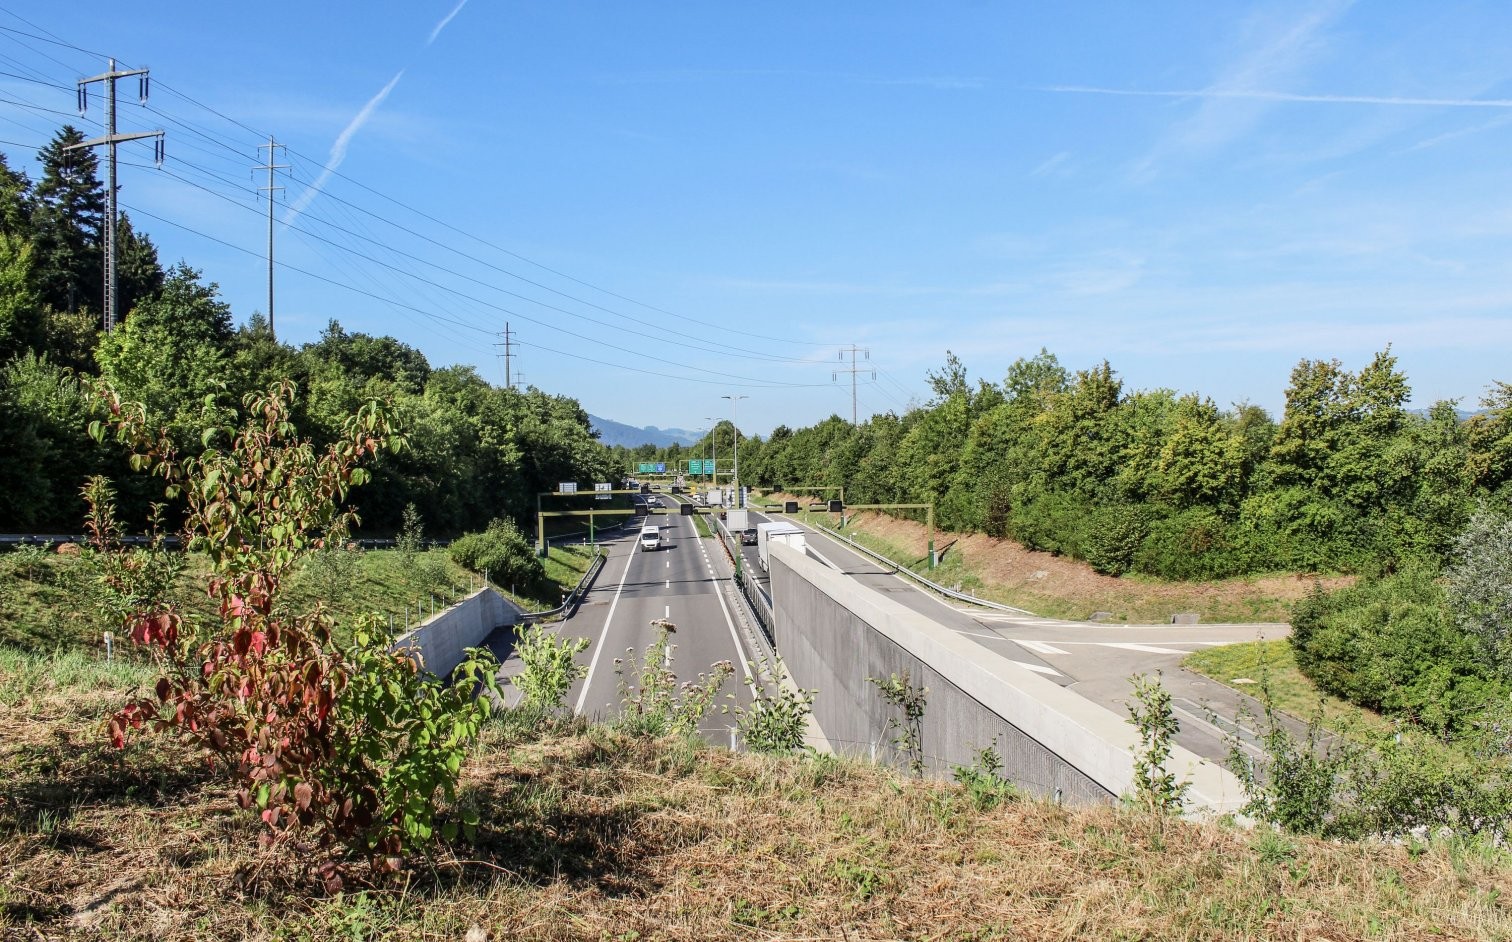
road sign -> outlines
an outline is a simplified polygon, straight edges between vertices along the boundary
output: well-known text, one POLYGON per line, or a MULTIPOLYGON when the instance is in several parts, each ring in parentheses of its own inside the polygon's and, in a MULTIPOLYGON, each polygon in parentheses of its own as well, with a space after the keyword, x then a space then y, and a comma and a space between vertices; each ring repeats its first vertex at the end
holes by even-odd
POLYGON ((577 483, 575 482, 561 482, 559 485, 559 493, 576 493, 578 488, 577 483))
POLYGON ((657 462, 654 469, 656 473, 666 473, 666 464, 663 462, 657 462))
POLYGON ((637 464, 637 472, 643 474, 657 473, 659 466, 655 462, 641 462, 637 464))
POLYGON ((714 462, 710 459, 691 459, 689 463, 688 473, 695 475, 708 475, 714 473, 714 462))
POLYGON ((594 487, 596 492, 596 500, 607 500, 612 499, 612 484, 608 483, 595 483, 594 487))

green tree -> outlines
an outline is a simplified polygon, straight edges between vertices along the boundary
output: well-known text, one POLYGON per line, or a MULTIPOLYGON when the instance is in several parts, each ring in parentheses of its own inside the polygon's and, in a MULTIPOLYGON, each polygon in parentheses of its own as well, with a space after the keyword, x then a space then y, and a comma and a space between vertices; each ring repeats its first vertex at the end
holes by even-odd
POLYGON ((36 268, 36 255, 33 244, 20 234, 13 234, 0 227, 0 364, 26 350, 44 350, 46 321, 40 295, 35 286, 36 268))
POLYGON ((206 396, 223 396, 227 392, 228 352, 232 335, 230 307, 218 299, 216 284, 203 282, 198 272, 181 263, 171 272, 159 294, 140 302, 132 317, 101 339, 96 355, 102 377, 129 398, 144 403, 152 420, 172 427, 181 446, 191 445, 197 433, 200 407, 206 396))
POLYGON ((82 132, 71 126, 64 126, 38 154, 44 171, 34 190, 33 224, 38 252, 38 288, 44 301, 55 310, 72 313, 84 309, 100 312, 103 287, 101 247, 106 195, 98 174, 98 160, 90 149, 77 147, 85 140, 82 132))
POLYGON ((128 318, 140 303, 156 296, 165 287, 166 275, 160 264, 156 247, 147 235, 136 232, 129 217, 123 212, 119 218, 116 232, 117 244, 117 292, 118 310, 123 318, 128 318))

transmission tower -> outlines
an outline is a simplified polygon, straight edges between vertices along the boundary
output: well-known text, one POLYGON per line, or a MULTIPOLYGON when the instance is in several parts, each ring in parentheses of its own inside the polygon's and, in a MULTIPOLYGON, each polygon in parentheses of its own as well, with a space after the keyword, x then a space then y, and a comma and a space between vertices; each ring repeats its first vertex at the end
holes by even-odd
POLYGON ((839 359, 844 361, 848 352, 850 356, 850 367, 836 370, 832 374, 832 380, 837 379, 840 373, 849 373, 851 378, 853 415, 853 425, 858 424, 857 394, 856 377, 858 373, 870 372, 872 380, 876 381, 876 370, 869 368, 861 368, 857 366, 857 353, 862 354, 865 359, 869 360, 869 349, 859 347, 852 345, 839 351, 839 359))
POLYGON ((500 355, 504 358, 506 388, 513 388, 511 368, 513 356, 512 351, 518 344, 512 340, 513 336, 509 322, 506 322, 505 329, 500 336, 504 338, 503 342, 495 343, 494 347, 501 347, 503 351, 500 355))
POLYGON ((116 80, 136 75, 139 79, 139 101, 145 104, 149 90, 148 69, 117 70, 115 58, 108 58, 108 71, 96 76, 78 80, 77 89, 79 111, 81 115, 87 111, 88 85, 97 82, 105 83, 105 135, 70 146, 69 150, 105 145, 107 152, 107 203, 104 233, 104 278, 103 325, 106 332, 112 331, 117 321, 117 254, 116 239, 117 215, 117 144, 128 141, 151 138, 155 139, 155 161, 160 167, 164 159, 163 130, 118 134, 116 130, 116 80))
POLYGON ((273 185, 276 171, 289 169, 289 165, 274 163, 275 149, 284 148, 270 135, 268 144, 258 146, 259 152, 266 147, 269 151, 267 163, 252 169, 267 171, 267 185, 257 188, 267 193, 267 236, 268 240, 267 261, 267 315, 270 335, 276 340, 276 332, 274 322, 274 197, 276 191, 283 191, 283 187, 273 185))

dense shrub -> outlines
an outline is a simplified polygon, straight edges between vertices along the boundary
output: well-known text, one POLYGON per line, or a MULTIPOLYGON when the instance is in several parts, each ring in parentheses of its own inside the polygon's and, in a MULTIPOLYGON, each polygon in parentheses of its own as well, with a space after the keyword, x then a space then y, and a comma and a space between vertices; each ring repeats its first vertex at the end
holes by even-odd
POLYGON ((1442 588, 1431 570, 1419 567, 1390 577, 1363 580, 1354 587, 1330 594, 1314 592, 1294 610, 1292 643, 1299 667, 1325 691, 1366 707, 1419 722, 1433 730, 1446 733, 1463 731, 1490 700, 1507 694, 1469 638, 1452 623, 1442 588))
POLYGON ((1174 515, 1155 520, 1133 558, 1132 570, 1171 580, 1199 580, 1227 578, 1247 571, 1251 568, 1251 555, 1235 540, 1232 525, 1211 509, 1194 507, 1174 515))
POLYGON ((1012 514, 1011 534, 1029 548, 1057 554, 1080 556, 1086 520, 1090 509, 1087 503, 1070 494, 1040 491, 1029 495, 1012 514))
POLYGON ((451 544, 450 553, 454 561, 472 571, 484 573, 497 584, 514 587, 516 591, 528 594, 543 592, 549 582, 543 565, 530 543, 513 522, 506 519, 494 519, 484 531, 466 534, 451 544))
POLYGON ((1112 505, 1100 507, 1093 511, 1088 520, 1081 546, 1081 555, 1096 571, 1110 575, 1123 575, 1132 568, 1136 554, 1148 536, 1152 522, 1157 516, 1156 509, 1147 505, 1112 505))

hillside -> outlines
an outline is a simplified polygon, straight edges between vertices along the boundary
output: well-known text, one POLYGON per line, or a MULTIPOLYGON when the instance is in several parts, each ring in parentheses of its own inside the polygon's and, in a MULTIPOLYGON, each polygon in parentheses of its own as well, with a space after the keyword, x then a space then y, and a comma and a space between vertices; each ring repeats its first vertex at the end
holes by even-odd
MULTIPOLYGON (((1099 574, 1087 564, 1076 559, 1028 549, 1011 539, 940 531, 935 534, 941 565, 934 578, 943 583, 960 587, 984 598, 1027 609, 1043 616, 1083 620, 1098 612, 1110 612, 1110 620, 1138 623, 1163 623, 1176 612, 1196 612, 1204 622, 1288 622, 1292 605, 1319 582, 1328 590, 1352 583, 1352 577, 1318 577, 1304 573, 1275 574, 1202 582, 1175 582, 1135 576, 1116 577, 1099 574)), ((867 511, 854 515, 844 533, 876 552, 923 572, 929 537, 923 524, 867 511)), ((809 514, 806 522, 835 526, 834 515, 809 514)))
POLYGON ((479 834, 383 883, 327 895, 310 875, 313 848, 257 847, 258 826, 182 747, 149 737, 119 753, 104 744, 99 718, 129 687, 150 677, 144 669, 67 655, 25 655, 5 649, 0 660, 0 935, 7 938, 166 939, 885 939, 1494 939, 1512 934, 1512 874, 1495 850, 1332 843, 1222 826, 1185 823, 1118 808, 1078 810, 1013 797, 993 808, 960 786, 912 781, 872 766, 826 758, 763 759, 683 741, 638 739, 603 726, 526 731, 515 716, 500 716, 466 764, 460 803, 481 812, 479 834))
POLYGON ((673 445, 690 445, 699 440, 697 435, 684 430, 675 428, 663 429, 653 426, 639 428, 589 414, 590 428, 598 433, 599 441, 606 446, 634 448, 644 445, 651 445, 657 448, 663 448, 673 445))

